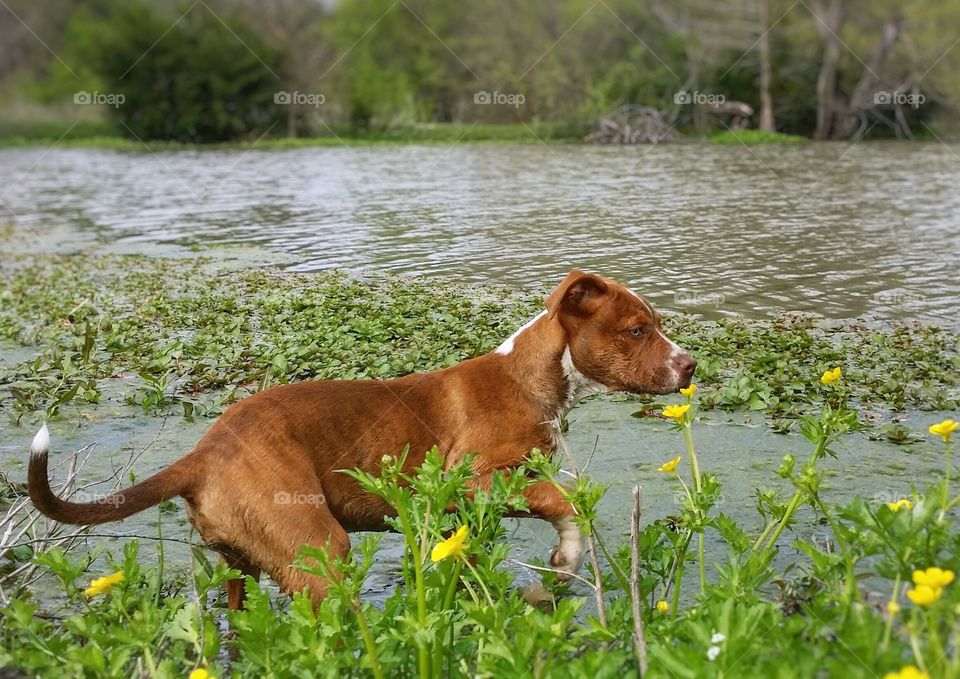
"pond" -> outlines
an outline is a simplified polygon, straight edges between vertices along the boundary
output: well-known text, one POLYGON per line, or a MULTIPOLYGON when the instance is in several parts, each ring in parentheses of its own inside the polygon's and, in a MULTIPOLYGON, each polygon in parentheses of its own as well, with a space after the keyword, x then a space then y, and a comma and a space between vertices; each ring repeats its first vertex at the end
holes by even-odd
POLYGON ((34 227, 46 248, 76 249, 95 242, 146 252, 160 244, 255 244, 287 256, 285 265, 299 272, 336 267, 365 272, 387 272, 543 286, 575 266, 620 278, 652 297, 662 307, 714 317, 733 314, 762 319, 782 310, 813 312, 829 318, 915 318, 957 326, 955 303, 960 287, 955 259, 960 236, 960 150, 938 143, 867 142, 853 145, 821 144, 759 146, 691 144, 623 148, 555 145, 386 146, 284 150, 193 150, 133 153, 93 150, 0 149, 0 197, 17 223, 34 227))

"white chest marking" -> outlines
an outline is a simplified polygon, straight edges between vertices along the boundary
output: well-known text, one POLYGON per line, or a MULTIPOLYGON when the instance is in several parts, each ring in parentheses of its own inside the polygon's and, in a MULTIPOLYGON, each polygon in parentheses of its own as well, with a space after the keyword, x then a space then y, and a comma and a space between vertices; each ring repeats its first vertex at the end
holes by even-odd
POLYGON ((525 324, 515 332, 498 347, 494 352, 503 355, 509 355, 513 350, 515 342, 519 335, 533 325, 538 320, 547 314, 547 310, 544 310, 539 314, 525 324))

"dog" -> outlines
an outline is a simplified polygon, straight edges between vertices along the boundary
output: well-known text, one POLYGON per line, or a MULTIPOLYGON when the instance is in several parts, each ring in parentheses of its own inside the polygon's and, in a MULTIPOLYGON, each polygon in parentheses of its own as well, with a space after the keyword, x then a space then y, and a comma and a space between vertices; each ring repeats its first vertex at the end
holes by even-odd
MULTIPOLYGON (((484 487, 494 471, 516 468, 534 448, 553 453, 558 443, 560 419, 583 397, 604 391, 668 394, 690 385, 697 361, 663 334, 660 315, 647 300, 612 279, 574 270, 545 300, 545 309, 493 351, 445 369, 387 380, 309 381, 276 386, 247 397, 228 408, 189 453, 151 477, 98 502, 74 503, 55 496, 48 481, 49 436, 45 427, 34 437, 28 471, 28 490, 34 506, 47 517, 64 523, 90 525, 119 520, 179 495, 184 498, 189 519, 206 544, 220 553, 228 565, 257 580, 263 570, 288 594, 307 588, 315 604, 325 596, 327 581, 290 566, 302 545, 320 546, 339 558, 348 553, 350 531, 387 529, 384 519, 393 511, 382 499, 363 492, 355 480, 337 470, 356 468, 378 475, 383 454, 396 454, 409 444, 406 472, 422 464, 427 451, 436 444, 449 468, 472 452, 473 487, 484 487), (310 498, 310 502, 279 504, 276 498, 310 498)), ((541 480, 524 489, 527 511, 521 514, 551 522, 559 536, 550 558, 551 564, 569 578, 581 567, 585 546, 571 506, 553 484, 541 480)), ((244 595, 242 578, 226 582, 228 608, 241 608, 244 595)))

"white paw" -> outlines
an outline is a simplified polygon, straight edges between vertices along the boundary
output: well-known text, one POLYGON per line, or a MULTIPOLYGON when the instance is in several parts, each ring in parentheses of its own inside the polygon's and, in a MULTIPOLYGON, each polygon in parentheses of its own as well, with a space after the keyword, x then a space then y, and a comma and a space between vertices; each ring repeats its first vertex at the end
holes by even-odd
POLYGON ((566 573, 557 575, 558 581, 569 581, 580 568, 583 562, 585 553, 585 540, 579 528, 569 516, 553 522, 553 525, 557 531, 559 538, 559 543, 551 553, 550 562, 553 567, 566 573))

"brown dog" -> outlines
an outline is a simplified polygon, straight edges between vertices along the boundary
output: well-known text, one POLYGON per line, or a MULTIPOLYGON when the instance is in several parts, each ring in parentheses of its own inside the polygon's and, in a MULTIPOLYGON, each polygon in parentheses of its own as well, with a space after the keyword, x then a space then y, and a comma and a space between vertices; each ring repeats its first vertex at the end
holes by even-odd
MULTIPOLYGON (((397 454, 409 443, 408 470, 421 464, 428 449, 435 445, 444 453, 447 467, 474 451, 475 484, 483 485, 493 471, 515 468, 533 448, 554 452, 560 419, 584 395, 606 391, 665 394, 689 385, 697 362, 662 334, 659 315, 646 300, 609 278, 573 271, 545 301, 546 310, 492 352, 443 370, 381 381, 315 381, 278 386, 250 396, 229 408, 186 456, 151 477, 100 502, 75 503, 62 500, 50 490, 47 467, 49 440, 45 427, 34 440, 29 467, 29 493, 36 508, 51 519, 74 524, 97 524, 121 519, 178 495, 185 499, 188 515, 205 542, 223 555, 228 564, 257 579, 263 569, 288 593, 308 587, 315 602, 325 595, 326 582, 290 566, 302 545, 327 546, 341 557, 349 548, 348 530, 385 530, 384 518, 392 509, 378 498, 362 492, 354 480, 336 470, 355 468, 378 474, 383 454, 397 454)), ((553 566, 573 574, 583 562, 583 543, 570 506, 553 485, 539 481, 524 491, 530 515, 552 522, 560 538, 551 558, 553 566)), ((237 579, 227 584, 229 606, 237 609, 243 602, 243 582, 237 579)))

